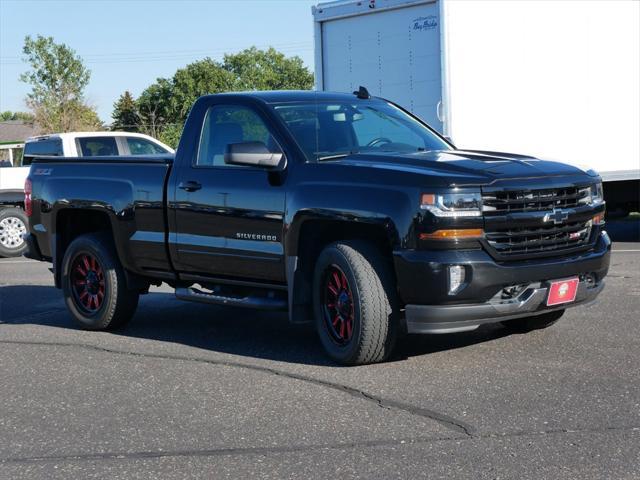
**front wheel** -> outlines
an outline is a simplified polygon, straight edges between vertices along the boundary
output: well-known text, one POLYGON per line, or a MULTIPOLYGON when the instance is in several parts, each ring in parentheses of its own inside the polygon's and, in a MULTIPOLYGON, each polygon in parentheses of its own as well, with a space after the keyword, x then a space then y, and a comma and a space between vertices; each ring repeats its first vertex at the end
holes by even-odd
POLYGON ((134 314, 138 304, 139 292, 127 288, 125 272, 109 239, 100 235, 89 234, 78 237, 70 244, 65 253, 63 261, 62 282, 65 302, 75 321, 83 328, 90 330, 104 330, 116 328, 128 322, 134 314))
POLYGON ((502 325, 509 330, 519 333, 526 333, 534 330, 547 328, 555 324, 564 314, 565 310, 557 310, 540 315, 516 319, 501 322, 502 325))
POLYGON ((385 360, 391 353, 395 343, 397 327, 397 297, 390 264, 375 247, 365 242, 337 242, 328 246, 322 251, 316 263, 313 282, 315 323, 322 345, 332 359, 346 365, 355 365, 379 362, 385 360))
POLYGON ((27 246, 24 240, 23 235, 27 233, 28 218, 23 210, 19 208, 5 208, 0 210, 0 256, 9 257, 20 257, 26 250, 27 246))

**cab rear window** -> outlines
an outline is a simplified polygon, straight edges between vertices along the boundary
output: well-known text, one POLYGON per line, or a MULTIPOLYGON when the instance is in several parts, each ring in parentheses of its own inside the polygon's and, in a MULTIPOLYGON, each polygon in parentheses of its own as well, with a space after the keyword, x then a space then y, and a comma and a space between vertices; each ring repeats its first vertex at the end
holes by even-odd
POLYGON ((62 156, 63 154, 62 142, 60 138, 52 138, 48 139, 38 140, 26 143, 24 149, 24 155, 22 164, 26 166, 31 164, 34 157, 47 156, 62 156))

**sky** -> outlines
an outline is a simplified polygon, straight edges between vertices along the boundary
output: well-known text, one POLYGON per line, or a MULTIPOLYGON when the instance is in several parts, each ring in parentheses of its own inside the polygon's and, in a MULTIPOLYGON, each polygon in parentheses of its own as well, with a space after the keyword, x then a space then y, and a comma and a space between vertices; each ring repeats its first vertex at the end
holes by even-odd
POLYGON ((110 124, 113 104, 126 89, 136 96, 159 77, 171 77, 177 69, 202 58, 221 59, 224 53, 234 53, 254 45, 260 48, 274 47, 288 56, 297 55, 313 71, 313 24, 311 8, 318 1, 302 0, 0 0, 0 111, 27 111, 24 101, 30 87, 19 81, 19 75, 28 69, 21 57, 25 35, 52 36, 56 42, 67 44, 81 56, 92 73, 90 83, 85 92, 88 103, 94 106, 103 121, 110 124))

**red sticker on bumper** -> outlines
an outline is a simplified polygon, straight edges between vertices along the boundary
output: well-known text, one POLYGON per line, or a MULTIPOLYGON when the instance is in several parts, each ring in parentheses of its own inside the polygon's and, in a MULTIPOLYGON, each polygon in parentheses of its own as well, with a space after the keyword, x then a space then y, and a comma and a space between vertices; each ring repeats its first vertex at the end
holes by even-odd
POLYGON ((547 302, 547 306, 550 306, 573 302, 576 297, 579 279, 577 278, 555 281, 550 284, 547 302))

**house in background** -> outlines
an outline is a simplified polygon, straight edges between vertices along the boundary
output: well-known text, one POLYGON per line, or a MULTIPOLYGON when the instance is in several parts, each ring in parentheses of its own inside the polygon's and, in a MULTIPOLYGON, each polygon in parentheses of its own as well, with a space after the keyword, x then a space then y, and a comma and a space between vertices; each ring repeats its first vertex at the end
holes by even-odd
POLYGON ((22 150, 24 145, 24 141, 29 138, 38 134, 38 130, 33 123, 27 122, 20 120, 12 120, 8 121, 0 122, 0 166, 5 166, 18 165, 22 157, 22 150))

